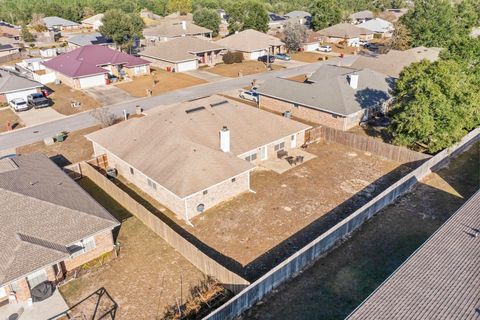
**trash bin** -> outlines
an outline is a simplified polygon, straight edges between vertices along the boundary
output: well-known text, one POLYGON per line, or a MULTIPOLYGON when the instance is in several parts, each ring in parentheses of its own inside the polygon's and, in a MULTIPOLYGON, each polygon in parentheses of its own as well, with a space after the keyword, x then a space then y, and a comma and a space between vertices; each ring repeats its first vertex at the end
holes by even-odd
POLYGON ((57 133, 56 140, 58 142, 63 142, 65 140, 66 136, 64 133, 59 133, 58 135, 57 133))

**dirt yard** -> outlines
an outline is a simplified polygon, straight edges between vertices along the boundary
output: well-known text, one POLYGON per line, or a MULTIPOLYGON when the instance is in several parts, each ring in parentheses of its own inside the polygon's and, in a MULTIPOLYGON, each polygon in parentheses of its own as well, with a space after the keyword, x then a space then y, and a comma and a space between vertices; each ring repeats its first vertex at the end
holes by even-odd
POLYGON ((36 152, 43 153, 50 157, 57 156, 57 164, 62 165, 79 162, 79 161, 91 159, 93 152, 93 148, 91 143, 83 136, 89 133, 99 130, 101 126, 94 126, 92 127, 72 132, 69 133, 67 139, 62 142, 57 142, 50 146, 46 146, 42 141, 36 142, 32 144, 20 147, 16 150, 18 154, 24 154, 36 152))
POLYGON ((217 257, 228 267, 250 280, 256 279, 291 254, 373 197, 410 170, 405 166, 335 144, 323 143, 309 145, 307 152, 317 155, 315 159, 304 163, 280 175, 271 171, 261 170, 252 173, 251 186, 255 193, 246 193, 207 211, 203 215, 195 217, 192 221, 194 227, 189 226, 157 202, 141 193, 131 185, 128 186, 137 192, 172 221, 178 224, 197 241, 206 246, 206 250, 217 257))
POLYGON ((9 123, 12 125, 13 129, 24 127, 24 126, 19 117, 10 108, 7 108, 0 110, 0 132, 4 132, 9 130, 8 126, 6 125, 9 123))
POLYGON ((117 87, 126 91, 131 95, 137 97, 143 97, 147 96, 147 89, 152 91, 152 95, 156 95, 175 90, 205 83, 206 81, 184 73, 174 73, 161 70, 152 70, 152 74, 144 76, 137 77, 132 81, 118 84, 117 87))
POLYGON ((331 58, 329 56, 314 52, 308 52, 302 51, 304 52, 298 52, 290 54, 292 60, 295 60, 303 62, 310 63, 317 62, 322 60, 325 58, 331 58))
MULTIPOLYGON (((203 69, 203 70, 220 75, 226 77, 231 77, 235 78, 236 77, 243 76, 265 72, 267 71, 265 63, 258 61, 254 61, 248 60, 250 61, 245 61, 241 63, 227 64, 219 64, 213 67, 203 69)), ((277 65, 272 63, 272 70, 277 70, 285 67, 277 65)))
POLYGON ((323 258, 290 282, 284 285, 262 303, 248 311, 243 319, 260 319, 264 320, 277 319, 293 320, 314 319, 343 319, 373 291, 431 235, 471 196, 480 188, 480 143, 476 143, 469 150, 450 162, 449 166, 428 176, 411 191, 368 222, 346 242, 323 258))
POLYGON ((88 273, 60 287, 60 290, 68 305, 72 305, 101 287, 105 287, 108 292, 118 304, 119 308, 116 315, 116 319, 162 319, 165 310, 168 306, 175 305, 177 300, 180 304, 186 300, 192 287, 203 281, 204 275, 171 247, 163 240, 134 217, 129 217, 129 213, 88 179, 81 179, 80 185, 122 222, 116 241, 120 244, 119 256, 101 267, 93 269, 88 273))
POLYGON ((69 115, 93 109, 99 107, 101 104, 80 90, 73 89, 67 86, 62 84, 58 85, 51 83, 53 84, 48 84, 48 89, 49 88, 53 91, 48 98, 51 98, 53 102, 52 108, 58 112, 65 115, 69 115), (76 108, 72 107, 71 102, 80 102, 80 107, 76 108))

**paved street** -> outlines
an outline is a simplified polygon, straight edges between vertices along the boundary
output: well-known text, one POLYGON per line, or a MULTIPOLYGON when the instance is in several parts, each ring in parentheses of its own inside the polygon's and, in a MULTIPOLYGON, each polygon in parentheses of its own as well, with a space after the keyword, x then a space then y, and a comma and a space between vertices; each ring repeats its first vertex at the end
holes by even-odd
MULTIPOLYGON (((121 117, 124 109, 129 113, 135 113, 135 105, 139 105, 145 110, 160 106, 207 96, 221 92, 243 87, 249 85, 253 79, 264 81, 276 77, 287 77, 314 72, 323 62, 317 62, 296 67, 247 76, 240 78, 235 78, 182 89, 156 96, 137 99, 104 107, 121 117)), ((41 140, 47 137, 50 137, 61 131, 72 131, 82 129, 98 123, 88 112, 85 112, 50 122, 5 133, 0 134, 0 150, 14 148, 41 140)), ((328 63, 336 63, 332 58, 328 63)))

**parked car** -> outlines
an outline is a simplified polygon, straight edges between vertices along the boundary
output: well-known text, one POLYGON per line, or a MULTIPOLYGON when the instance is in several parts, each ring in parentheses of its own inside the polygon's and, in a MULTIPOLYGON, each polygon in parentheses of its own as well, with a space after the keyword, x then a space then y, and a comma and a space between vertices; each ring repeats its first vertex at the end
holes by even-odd
POLYGON ((366 40, 359 40, 359 42, 358 42, 360 46, 367 47, 370 43, 366 40))
POLYGON ((364 46, 366 48, 372 51, 375 51, 379 49, 379 46, 371 43, 368 43, 368 44, 364 46))
POLYGON ((253 101, 257 103, 258 103, 259 97, 258 98, 258 93, 254 91, 250 90, 245 90, 240 92, 239 97, 246 100, 253 101))
POLYGON ((274 63, 275 59, 275 56, 271 55, 265 55, 258 57, 258 59, 256 60, 266 63, 274 63))
POLYGON ((332 50, 331 46, 327 45, 323 45, 321 46, 315 50, 322 52, 331 52, 332 50))
POLYGON ((275 57, 277 59, 286 61, 290 61, 291 59, 292 58, 288 55, 283 53, 278 53, 280 54, 276 54, 275 57))
POLYGON ((21 111, 25 111, 29 109, 31 109, 30 108, 27 103, 23 98, 15 98, 8 102, 13 110, 18 112, 21 111))
POLYGON ((36 109, 50 106, 50 101, 41 93, 34 93, 27 96, 27 103, 29 107, 32 107, 36 109))

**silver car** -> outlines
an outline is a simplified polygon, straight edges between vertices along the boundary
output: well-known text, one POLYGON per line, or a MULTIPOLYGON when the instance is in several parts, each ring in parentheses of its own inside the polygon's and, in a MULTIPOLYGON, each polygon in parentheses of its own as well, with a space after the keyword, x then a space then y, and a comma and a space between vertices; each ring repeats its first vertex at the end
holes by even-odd
POLYGON ((30 108, 27 103, 23 98, 16 98, 9 101, 10 106, 13 110, 17 112, 21 111, 25 111, 29 109, 30 108))

